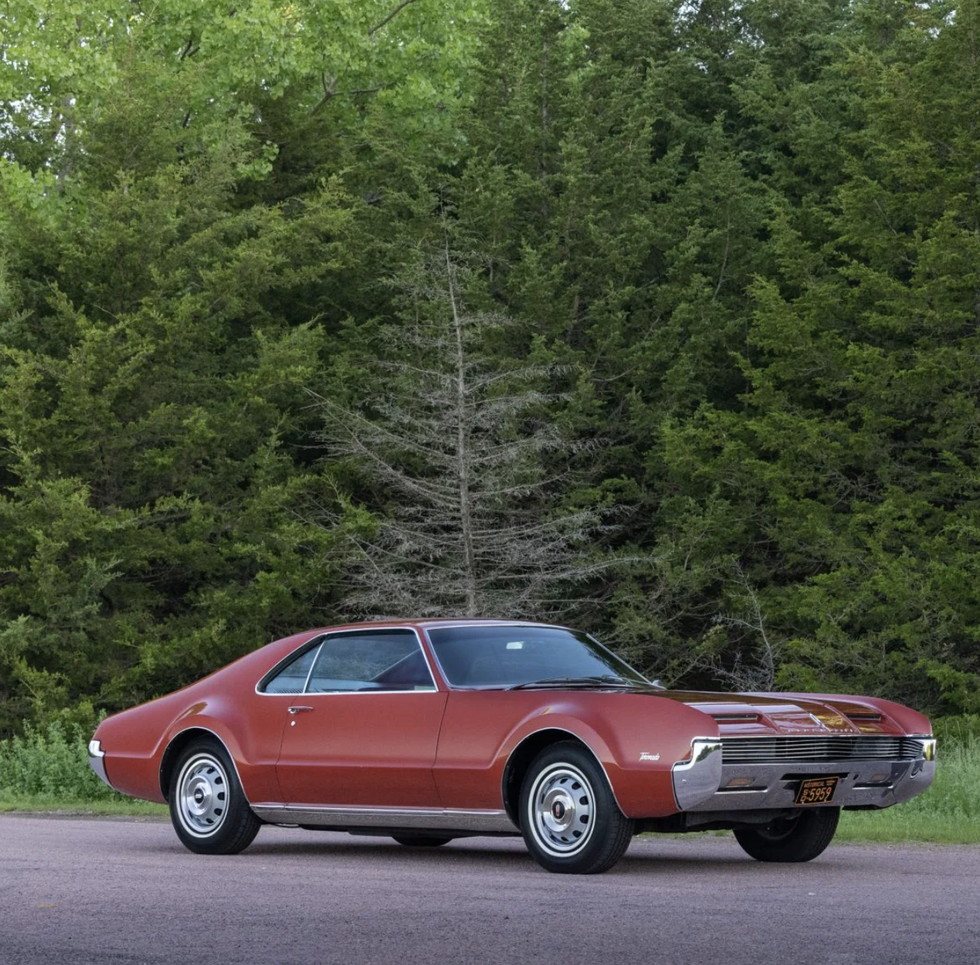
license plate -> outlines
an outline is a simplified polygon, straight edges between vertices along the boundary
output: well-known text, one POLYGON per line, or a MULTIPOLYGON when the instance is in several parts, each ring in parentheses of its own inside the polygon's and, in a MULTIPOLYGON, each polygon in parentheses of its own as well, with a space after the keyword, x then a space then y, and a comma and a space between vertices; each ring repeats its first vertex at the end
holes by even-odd
POLYGON ((840 780, 838 776, 824 777, 805 779, 800 782, 800 786, 796 794, 794 803, 798 805, 822 805, 830 803, 840 780))

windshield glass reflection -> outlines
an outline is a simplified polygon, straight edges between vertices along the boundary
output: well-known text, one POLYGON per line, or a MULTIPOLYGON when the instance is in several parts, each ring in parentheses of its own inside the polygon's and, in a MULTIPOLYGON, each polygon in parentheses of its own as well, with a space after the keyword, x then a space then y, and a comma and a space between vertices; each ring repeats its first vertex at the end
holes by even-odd
POLYGON ((592 678, 595 684, 653 686, 638 672, 585 634, 562 628, 514 625, 510 626, 463 626, 432 628, 427 631, 438 660, 449 683, 459 687, 510 687, 539 681, 546 685, 592 678))

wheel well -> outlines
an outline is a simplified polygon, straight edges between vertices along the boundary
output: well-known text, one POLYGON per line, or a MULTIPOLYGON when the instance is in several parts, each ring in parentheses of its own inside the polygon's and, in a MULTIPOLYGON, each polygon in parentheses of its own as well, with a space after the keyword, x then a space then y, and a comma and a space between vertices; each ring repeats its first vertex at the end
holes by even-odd
POLYGON ((167 747, 161 760, 160 773, 160 786, 164 799, 169 802, 169 790, 172 772, 178 758, 181 753, 189 744, 198 739, 210 739, 221 745, 227 753, 227 749, 222 741, 210 730, 192 727, 182 731, 174 737, 167 747))
POLYGON ((560 742, 574 742, 594 756, 592 749, 573 734, 565 730, 550 729, 532 733, 520 743, 511 754, 504 771, 502 782, 502 794, 505 808, 509 817, 520 829, 520 792, 523 781, 529 767, 536 756, 547 747, 560 742))

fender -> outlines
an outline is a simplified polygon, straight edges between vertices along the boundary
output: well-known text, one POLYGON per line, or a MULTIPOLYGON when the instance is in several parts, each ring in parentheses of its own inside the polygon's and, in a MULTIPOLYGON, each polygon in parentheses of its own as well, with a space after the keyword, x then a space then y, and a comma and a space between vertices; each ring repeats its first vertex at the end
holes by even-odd
POLYGON ((609 693, 607 706, 600 711, 592 693, 584 701, 581 694, 564 693, 521 721, 502 743, 493 767, 502 782, 507 764, 520 745, 535 733, 550 729, 561 730, 578 739, 590 749, 604 771, 620 810, 628 817, 637 818, 666 816, 677 811, 671 774, 672 765, 688 758, 691 752, 691 741, 696 737, 718 737, 717 722, 701 712, 656 695, 609 693))
POLYGON ((519 746, 535 733, 552 729, 567 733, 588 747, 604 770, 620 808, 629 817, 656 817, 676 813, 670 767, 690 756, 693 737, 719 735, 717 722, 699 711, 653 694, 622 693, 517 691, 506 693, 489 691, 484 694, 450 692, 433 771, 444 807, 455 808, 498 809, 502 805, 504 769, 519 746))
POLYGON ((269 757, 270 745, 252 740, 253 730, 246 721, 247 709, 238 709, 219 699, 194 704, 174 721, 154 753, 159 782, 167 750, 182 734, 195 729, 208 732, 222 743, 230 757, 247 801, 282 801, 282 796, 275 773, 275 765, 278 754, 278 743, 276 743, 275 759, 269 757))

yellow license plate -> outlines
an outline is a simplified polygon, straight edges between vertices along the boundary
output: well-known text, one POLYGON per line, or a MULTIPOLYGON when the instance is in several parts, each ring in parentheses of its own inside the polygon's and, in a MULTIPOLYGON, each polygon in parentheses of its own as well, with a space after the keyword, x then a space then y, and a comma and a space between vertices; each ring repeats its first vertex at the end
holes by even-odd
POLYGON ((825 805, 831 802, 840 780, 838 776, 824 777, 805 779, 800 782, 800 786, 795 797, 795 805, 825 805))

